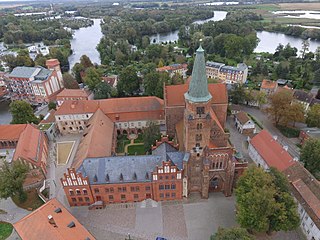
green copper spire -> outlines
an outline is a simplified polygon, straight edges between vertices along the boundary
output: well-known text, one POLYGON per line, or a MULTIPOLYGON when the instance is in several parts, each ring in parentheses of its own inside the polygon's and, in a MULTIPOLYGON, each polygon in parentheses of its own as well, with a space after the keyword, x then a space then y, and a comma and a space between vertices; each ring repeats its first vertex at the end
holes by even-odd
POLYGON ((209 101, 212 97, 208 90, 208 84, 206 74, 206 68, 205 63, 204 50, 200 43, 200 46, 197 50, 193 68, 191 81, 189 85, 189 89, 187 93, 185 93, 185 99, 186 99, 192 102, 205 102, 209 101))

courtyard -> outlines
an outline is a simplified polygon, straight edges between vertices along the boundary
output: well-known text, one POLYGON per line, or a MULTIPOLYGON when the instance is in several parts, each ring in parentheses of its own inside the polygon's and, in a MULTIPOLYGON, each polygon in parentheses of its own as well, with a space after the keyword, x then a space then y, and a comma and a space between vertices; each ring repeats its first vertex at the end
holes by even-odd
POLYGON ((200 199, 200 195, 193 195, 189 198, 183 201, 163 202, 156 202, 149 200, 134 204, 121 204, 109 205, 106 209, 100 210, 88 210, 87 208, 79 207, 71 208, 71 211, 86 228, 98 239, 106 239, 123 240, 130 234, 131 239, 154 239, 158 236, 164 237, 171 240, 201 239, 209 239, 211 234, 217 231, 218 227, 231 227, 236 225, 235 216, 235 202, 233 196, 227 198, 221 193, 211 193, 209 199, 200 199))
POLYGON ((120 135, 117 138, 117 144, 116 151, 118 155, 144 155, 145 153, 143 138, 143 136, 140 132, 140 134, 120 135))

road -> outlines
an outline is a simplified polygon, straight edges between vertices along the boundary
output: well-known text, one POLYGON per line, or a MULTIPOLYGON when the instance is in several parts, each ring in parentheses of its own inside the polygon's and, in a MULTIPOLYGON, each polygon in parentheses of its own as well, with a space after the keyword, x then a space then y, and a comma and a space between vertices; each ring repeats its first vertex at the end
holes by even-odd
POLYGON ((299 159, 300 153, 300 151, 296 144, 289 139, 282 135, 280 131, 274 126, 272 121, 269 119, 267 114, 260 110, 255 108, 244 106, 242 106, 242 110, 250 114, 258 120, 262 124, 264 128, 270 132, 273 135, 278 137, 277 140, 280 144, 284 146, 288 146, 288 151, 291 155, 291 156, 295 157, 299 159))

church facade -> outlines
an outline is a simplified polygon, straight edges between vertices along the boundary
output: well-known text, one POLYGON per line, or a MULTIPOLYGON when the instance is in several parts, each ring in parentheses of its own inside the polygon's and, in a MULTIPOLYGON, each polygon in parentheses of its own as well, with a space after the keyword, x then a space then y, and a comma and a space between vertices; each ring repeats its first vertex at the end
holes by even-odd
POLYGON ((157 201, 181 199, 193 192, 199 192, 203 198, 208 198, 210 192, 223 192, 225 196, 230 196, 237 178, 247 168, 247 163, 235 158, 235 151, 228 141, 229 135, 224 129, 226 118, 228 100, 226 86, 222 84, 208 84, 206 75, 204 51, 201 46, 197 51, 190 83, 181 85, 165 86, 164 91, 164 109, 167 135, 174 137, 174 142, 165 137, 153 147, 152 155, 142 156, 128 156, 124 157, 112 156, 100 156, 84 159, 81 164, 70 168, 61 180, 67 198, 71 206, 102 204, 121 202, 132 202, 141 201, 149 198, 157 201))

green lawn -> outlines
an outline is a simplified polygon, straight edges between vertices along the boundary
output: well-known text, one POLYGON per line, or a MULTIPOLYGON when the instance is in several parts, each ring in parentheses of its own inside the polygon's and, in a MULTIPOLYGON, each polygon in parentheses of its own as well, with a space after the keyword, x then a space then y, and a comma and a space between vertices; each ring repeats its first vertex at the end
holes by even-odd
POLYGON ((130 141, 127 137, 126 135, 120 135, 119 137, 118 135, 117 142, 116 152, 119 153, 123 153, 124 151, 125 146, 130 143, 130 141))
POLYGON ((131 155, 135 155, 136 152, 138 156, 139 155, 145 155, 144 145, 130 145, 132 146, 128 146, 128 154, 131 155))
POLYGON ((143 143, 144 142, 143 139, 143 134, 138 134, 138 138, 134 140, 134 143, 143 143))
POLYGON ((1 222, 0 220, 0 240, 4 240, 8 238, 11 234, 13 229, 13 226, 9 223, 5 222, 1 222))

